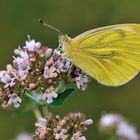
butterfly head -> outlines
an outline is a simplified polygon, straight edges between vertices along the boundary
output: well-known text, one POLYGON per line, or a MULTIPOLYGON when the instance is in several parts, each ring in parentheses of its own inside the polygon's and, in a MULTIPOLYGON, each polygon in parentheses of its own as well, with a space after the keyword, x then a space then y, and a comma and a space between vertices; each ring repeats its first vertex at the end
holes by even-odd
POLYGON ((70 38, 67 34, 65 35, 61 34, 60 36, 59 34, 59 46, 60 46, 64 56, 67 56, 65 57, 69 58, 69 53, 70 55, 69 50, 72 40, 72 38, 70 38))
POLYGON ((59 34, 59 45, 63 47, 61 48, 64 49, 68 47, 69 47, 70 44, 72 40, 67 34, 65 35, 61 34, 60 36, 59 34))

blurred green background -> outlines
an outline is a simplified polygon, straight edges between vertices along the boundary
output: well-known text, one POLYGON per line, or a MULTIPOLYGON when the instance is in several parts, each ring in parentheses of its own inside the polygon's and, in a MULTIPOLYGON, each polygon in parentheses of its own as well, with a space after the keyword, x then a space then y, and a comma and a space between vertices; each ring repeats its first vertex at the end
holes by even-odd
MULTIPOLYGON (((37 22, 40 18, 46 21, 50 24, 58 28, 73 37, 83 32, 96 27, 114 24, 123 23, 140 23, 140 0, 10 0, 0 0, 0 69, 5 68, 5 65, 12 62, 13 49, 20 45, 22 46, 27 38, 27 34, 30 34, 32 37, 41 42, 48 45, 50 47, 57 47, 58 43, 57 34, 51 30, 43 27, 37 22)), ((86 113, 88 118, 94 118, 94 124, 89 130, 87 134, 87 140, 100 140, 96 128, 97 122, 101 113, 106 112, 116 112, 121 113, 127 117, 130 121, 140 128, 140 108, 140 79, 139 75, 131 81, 125 85, 120 87, 106 87, 99 84, 94 80, 89 84, 89 87, 86 92, 80 93, 75 93, 67 100, 62 108, 58 109, 50 109, 50 110, 63 115, 69 112, 80 111, 86 113)), ((19 116, 15 116, 11 115, 11 112, 3 111, 0 108, 0 140, 9 140, 15 136, 19 132, 26 131, 31 133, 34 129, 34 122, 35 120, 31 112, 30 113, 20 114, 19 116)))

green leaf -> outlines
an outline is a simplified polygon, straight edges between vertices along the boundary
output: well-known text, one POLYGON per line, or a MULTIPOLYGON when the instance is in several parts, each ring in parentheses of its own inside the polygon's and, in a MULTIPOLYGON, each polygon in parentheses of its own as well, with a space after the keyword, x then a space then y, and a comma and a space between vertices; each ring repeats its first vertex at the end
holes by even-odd
POLYGON ((69 88, 67 89, 63 92, 58 94, 58 97, 55 99, 54 99, 53 103, 50 104, 50 106, 56 108, 61 107, 64 102, 69 95, 77 89, 74 88, 69 88))

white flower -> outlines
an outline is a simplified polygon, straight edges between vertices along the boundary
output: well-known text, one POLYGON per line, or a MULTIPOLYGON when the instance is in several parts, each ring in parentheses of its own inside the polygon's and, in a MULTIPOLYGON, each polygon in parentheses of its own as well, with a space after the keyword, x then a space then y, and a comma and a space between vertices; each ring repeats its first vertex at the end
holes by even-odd
POLYGON ((0 78, 1 82, 2 82, 6 84, 5 87, 5 88, 9 86, 12 87, 14 84, 15 86, 15 77, 11 78, 11 77, 8 73, 7 71, 0 71, 0 78))
POLYGON ((43 75, 45 79, 52 78, 53 78, 57 77, 59 72, 58 69, 57 70, 54 66, 50 66, 50 68, 46 65, 44 70, 44 74, 43 75))
POLYGON ((40 48, 41 47, 41 43, 39 42, 35 42, 35 40, 30 40, 30 39, 24 43, 27 45, 22 48, 29 50, 27 51, 33 52, 40 48))
POLYGON ((8 74, 12 74, 15 78, 16 79, 18 79, 17 70, 13 68, 14 67, 10 64, 7 64, 6 67, 8 74))
POLYGON ((89 119, 85 121, 80 124, 83 124, 87 126, 93 124, 93 120, 91 119, 89 119))
POLYGON ((138 140, 138 138, 139 140, 138 135, 135 128, 131 125, 129 124, 125 121, 120 123, 119 123, 117 127, 116 134, 121 137, 129 140, 138 140))
POLYGON ((63 59, 62 62, 59 58, 55 63, 56 64, 54 64, 57 68, 62 69, 63 65, 64 67, 63 59))
POLYGON ((82 91, 86 90, 87 86, 88 79, 86 75, 80 74, 79 76, 75 78, 76 83, 78 88, 84 90, 82 91))
POLYGON ((35 124, 36 127, 46 127, 47 123, 47 120, 44 118, 40 118, 38 122, 36 123, 35 124))
POLYGON ((30 60, 26 60, 28 61, 24 61, 22 64, 18 65, 18 67, 19 69, 24 71, 29 70, 30 70, 30 60))
POLYGON ((65 72, 66 70, 67 72, 70 67, 71 66, 71 62, 67 61, 62 68, 62 72, 63 70, 65 72))
POLYGON ((60 133, 56 133, 55 135, 55 139, 58 140, 66 140, 67 138, 67 134, 66 136, 67 130, 65 129, 61 129, 60 133))
POLYGON ((19 53, 17 54, 21 57, 14 57, 13 55, 14 61, 14 62, 17 66, 18 68, 17 72, 18 78, 16 79, 21 80, 25 80, 28 75, 30 68, 30 64, 31 64, 29 56, 26 51, 24 51, 20 48, 15 51, 19 53))
POLYGON ((80 131, 79 131, 75 133, 74 133, 71 139, 69 140, 86 140, 86 137, 84 136, 80 136, 82 135, 80 131))
POLYGON ((24 70, 22 69, 18 69, 18 79, 21 80, 25 80, 29 73, 29 70, 28 69, 24 70))
POLYGON ((47 132, 46 127, 47 129, 47 120, 44 118, 40 118, 38 122, 36 123, 35 124, 36 127, 38 127, 36 131, 36 134, 40 136, 39 137, 40 139, 44 139, 47 132))
POLYGON ((61 52, 59 48, 59 47, 55 49, 54 50, 53 54, 56 55, 61 56, 62 53, 61 52))
POLYGON ((72 63, 68 61, 64 62, 66 61, 62 59, 63 60, 58 59, 55 63, 55 66, 59 69, 60 69, 61 72, 64 72, 68 71, 69 67, 70 69, 71 64, 72 63))
POLYGON ((58 94, 53 90, 56 90, 52 87, 48 88, 42 96, 42 100, 46 100, 47 98, 47 103, 49 104, 53 102, 53 98, 57 98, 58 96, 58 94))
POLYGON ((18 135, 16 139, 13 140, 33 140, 31 135, 30 135, 26 133, 22 133, 18 135))
POLYGON ((24 64, 28 64, 29 58, 29 57, 26 51, 24 51, 20 48, 19 47, 20 54, 19 52, 20 57, 17 57, 17 58, 13 56, 14 60, 15 63, 19 66, 24 63, 24 64))
POLYGON ((105 114, 107 115, 103 115, 100 120, 100 124, 102 127, 106 127, 111 128, 115 125, 123 120, 123 119, 120 115, 116 114, 105 114))
POLYGON ((58 124, 56 128, 54 128, 54 132, 58 133, 56 132, 61 131, 62 128, 63 127, 59 125, 58 124))
POLYGON ((18 75, 18 79, 21 80, 25 80, 28 75, 30 68, 30 62, 29 57, 27 53, 21 50, 20 57, 15 58, 14 56, 14 64, 15 62, 18 67, 18 72, 17 70, 18 75))
POLYGON ((9 105, 13 104, 15 108, 18 108, 19 107, 21 102, 22 102, 21 98, 16 94, 15 93, 9 94, 8 98, 9 96, 10 98, 8 102, 8 106, 9 105))

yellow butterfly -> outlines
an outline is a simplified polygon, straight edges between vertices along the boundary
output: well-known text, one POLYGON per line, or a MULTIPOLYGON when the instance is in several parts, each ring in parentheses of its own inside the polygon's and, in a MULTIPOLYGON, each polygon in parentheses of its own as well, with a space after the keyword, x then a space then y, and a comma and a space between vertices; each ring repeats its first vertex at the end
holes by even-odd
POLYGON ((111 86, 117 86, 122 85, 126 83, 132 79, 138 73, 140 69, 140 24, 122 24, 104 27, 93 29, 83 33, 78 36, 74 38, 71 38, 66 35, 62 34, 59 30, 47 24, 42 22, 43 24, 52 28, 58 32, 60 33, 59 39, 60 45, 62 45, 63 52, 65 57, 70 60, 88 74, 92 77, 94 78, 100 83, 104 85, 111 86))

